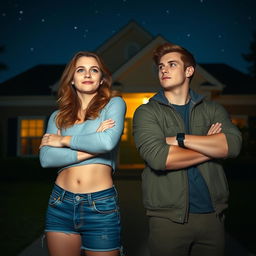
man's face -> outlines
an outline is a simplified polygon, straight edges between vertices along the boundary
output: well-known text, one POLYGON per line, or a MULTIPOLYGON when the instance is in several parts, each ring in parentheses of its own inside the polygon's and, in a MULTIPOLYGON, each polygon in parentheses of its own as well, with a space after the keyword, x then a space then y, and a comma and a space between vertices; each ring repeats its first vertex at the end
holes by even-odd
POLYGON ((158 68, 158 72, 159 80, 161 85, 165 90, 169 90, 178 87, 182 86, 187 83, 189 83, 189 77, 184 66, 184 62, 181 59, 181 54, 176 52, 171 52, 162 56, 159 63, 158 68))

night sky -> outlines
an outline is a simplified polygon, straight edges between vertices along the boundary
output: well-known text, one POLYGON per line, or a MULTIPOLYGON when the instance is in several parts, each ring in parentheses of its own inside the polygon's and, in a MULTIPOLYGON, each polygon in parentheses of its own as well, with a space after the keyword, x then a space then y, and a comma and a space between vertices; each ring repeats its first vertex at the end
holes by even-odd
POLYGON ((247 72, 248 64, 241 55, 249 52, 249 46, 256 28, 256 0, 179 0, 159 1, 130 0, 102 1, 96 0, 50 1, 20 0, 10 1, 6 0, 0 2, 0 45, 5 47, 4 52, 0 54, 0 62, 8 65, 8 70, 0 71, 0 83, 38 64, 63 64, 68 62, 75 52, 82 50, 95 50, 123 27, 133 20, 154 36, 160 34, 169 41, 182 45, 193 53, 198 63, 225 63, 243 72, 247 72))

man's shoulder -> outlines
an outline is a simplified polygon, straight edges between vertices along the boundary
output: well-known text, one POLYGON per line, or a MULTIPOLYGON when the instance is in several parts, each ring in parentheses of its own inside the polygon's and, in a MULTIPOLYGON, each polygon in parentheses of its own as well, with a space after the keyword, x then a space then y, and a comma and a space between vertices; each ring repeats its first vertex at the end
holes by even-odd
POLYGON ((136 110, 137 111, 153 111, 158 109, 159 108, 159 104, 158 102, 154 100, 151 100, 145 104, 140 105, 136 110))
POLYGON ((215 109, 219 107, 223 108, 223 106, 219 103, 213 100, 203 99, 202 102, 202 106, 206 108, 213 109, 215 109))
POLYGON ((150 100, 148 103, 140 105, 135 111, 134 114, 134 118, 142 118, 142 119, 146 117, 146 116, 150 117, 159 115, 158 104, 159 106, 158 102, 154 101, 155 100, 150 100))

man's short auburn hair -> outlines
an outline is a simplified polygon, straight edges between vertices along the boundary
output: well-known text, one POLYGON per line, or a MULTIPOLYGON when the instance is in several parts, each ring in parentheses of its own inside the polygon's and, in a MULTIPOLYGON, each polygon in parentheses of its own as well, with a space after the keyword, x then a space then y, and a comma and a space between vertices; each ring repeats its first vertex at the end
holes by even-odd
POLYGON ((153 53, 153 59, 156 65, 159 65, 160 60, 164 55, 172 52, 176 52, 181 54, 181 58, 184 63, 184 67, 185 69, 190 66, 196 67, 196 62, 193 55, 187 50, 181 46, 169 43, 164 43, 156 48, 153 53))

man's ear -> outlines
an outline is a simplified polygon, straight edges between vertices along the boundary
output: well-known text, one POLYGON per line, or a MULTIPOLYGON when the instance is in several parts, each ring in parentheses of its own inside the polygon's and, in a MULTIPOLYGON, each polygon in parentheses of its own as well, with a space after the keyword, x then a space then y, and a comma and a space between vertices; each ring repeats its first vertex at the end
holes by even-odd
POLYGON ((186 68, 186 77, 188 77, 188 78, 192 76, 194 73, 194 67, 192 66, 190 66, 186 68))

